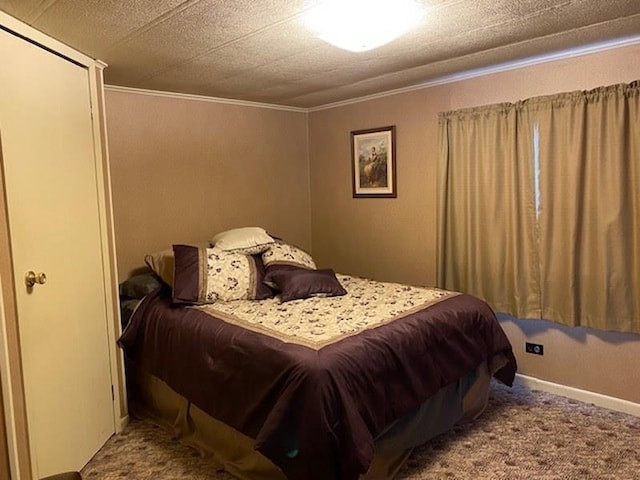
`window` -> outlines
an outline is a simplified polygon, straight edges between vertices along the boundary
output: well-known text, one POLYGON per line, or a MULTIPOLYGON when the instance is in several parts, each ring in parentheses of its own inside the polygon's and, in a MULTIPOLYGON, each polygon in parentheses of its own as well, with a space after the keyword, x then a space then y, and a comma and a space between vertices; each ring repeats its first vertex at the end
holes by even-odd
POLYGON ((513 104, 504 104, 444 113, 440 117, 438 276, 440 286, 470 293, 485 299, 497 310, 522 318, 537 318, 608 330, 640 332, 640 83, 634 83, 530 99, 513 104))

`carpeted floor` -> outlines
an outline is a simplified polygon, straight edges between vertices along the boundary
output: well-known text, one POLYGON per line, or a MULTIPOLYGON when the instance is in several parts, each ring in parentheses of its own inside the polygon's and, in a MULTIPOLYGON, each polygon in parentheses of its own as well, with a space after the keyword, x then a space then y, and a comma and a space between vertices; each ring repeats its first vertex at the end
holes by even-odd
MULTIPOLYGON (((640 480, 640 418, 600 408, 561 397, 517 386, 511 389, 494 382, 488 407, 480 419, 469 425, 457 427, 416 450, 397 476, 397 480, 480 479, 593 480, 640 480)), ((82 471, 84 480, 112 480, 124 478, 135 480, 235 480, 231 475, 218 471, 195 451, 176 442, 162 429, 144 421, 133 420, 122 434, 113 437, 82 471)))

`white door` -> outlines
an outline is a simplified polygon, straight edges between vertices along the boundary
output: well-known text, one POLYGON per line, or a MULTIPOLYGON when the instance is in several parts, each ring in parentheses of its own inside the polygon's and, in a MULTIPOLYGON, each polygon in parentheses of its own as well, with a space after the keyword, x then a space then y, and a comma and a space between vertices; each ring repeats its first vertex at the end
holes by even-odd
POLYGON ((89 75, 86 69, 0 29, 0 146, 5 178, 20 338, 26 406, 33 468, 36 478, 81 468, 114 432, 114 421, 108 344, 105 289, 103 271, 96 174, 90 104, 89 75), (46 274, 46 283, 27 288, 24 275, 30 271, 46 274))

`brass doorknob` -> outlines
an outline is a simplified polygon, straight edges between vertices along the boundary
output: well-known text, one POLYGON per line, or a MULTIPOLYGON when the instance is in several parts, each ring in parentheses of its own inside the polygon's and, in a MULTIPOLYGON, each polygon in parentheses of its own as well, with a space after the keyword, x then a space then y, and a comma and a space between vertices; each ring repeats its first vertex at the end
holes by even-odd
POLYGON ((46 283, 47 279, 45 272, 36 273, 32 271, 28 271, 25 276, 25 280, 27 287, 32 287, 36 284, 42 285, 46 283))

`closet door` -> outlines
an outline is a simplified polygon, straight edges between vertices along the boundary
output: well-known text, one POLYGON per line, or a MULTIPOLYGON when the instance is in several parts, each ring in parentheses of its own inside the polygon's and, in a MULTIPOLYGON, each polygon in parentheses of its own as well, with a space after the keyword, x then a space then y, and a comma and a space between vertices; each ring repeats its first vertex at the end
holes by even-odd
POLYGON ((79 470, 114 432, 113 406, 107 330, 106 298, 103 271, 96 171, 91 117, 89 75, 87 69, 0 29, 0 144, 7 200, 27 416, 34 475, 38 478, 70 470, 79 470))

